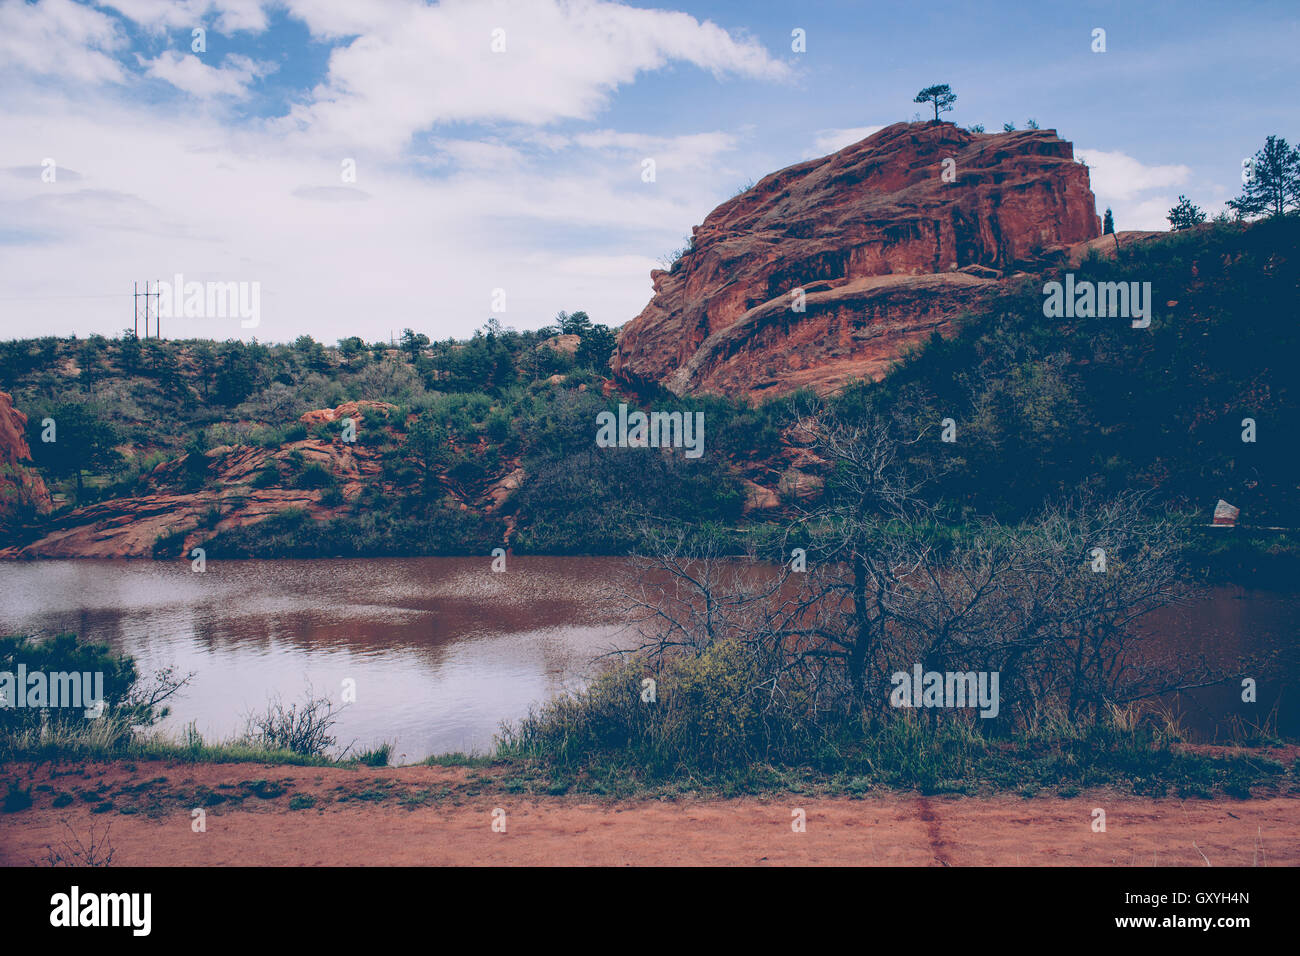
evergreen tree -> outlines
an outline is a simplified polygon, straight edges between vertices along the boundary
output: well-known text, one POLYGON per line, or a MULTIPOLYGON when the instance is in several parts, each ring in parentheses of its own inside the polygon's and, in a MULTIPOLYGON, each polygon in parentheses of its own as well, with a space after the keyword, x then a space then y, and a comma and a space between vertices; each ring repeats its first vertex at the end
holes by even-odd
POLYGON ((1104 235, 1109 234, 1113 234, 1115 231, 1112 210, 1108 207, 1105 211, 1102 231, 1104 235))
POLYGON ((416 333, 409 327, 403 330, 400 342, 401 349, 407 353, 413 363, 418 358, 424 347, 429 345, 429 339, 427 335, 416 333))
POLYGON ((1178 204, 1170 210, 1167 217, 1174 232, 1205 222, 1206 216, 1202 209, 1180 194, 1178 204))
POLYGON ((933 85, 922 90, 914 97, 914 102, 919 103, 932 102, 935 113, 934 122, 939 122, 939 113, 952 111, 956 96, 947 83, 940 85, 933 85))
POLYGON ((1300 208, 1300 150, 1290 147, 1285 139, 1270 134, 1263 149, 1256 153, 1245 171, 1245 181, 1242 196, 1226 204, 1241 217, 1252 218, 1263 216, 1275 217, 1300 208))

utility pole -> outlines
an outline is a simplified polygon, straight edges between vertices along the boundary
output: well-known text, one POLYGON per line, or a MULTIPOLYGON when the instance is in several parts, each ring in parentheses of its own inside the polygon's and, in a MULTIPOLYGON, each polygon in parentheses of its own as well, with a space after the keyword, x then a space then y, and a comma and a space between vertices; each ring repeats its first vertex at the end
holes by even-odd
POLYGON ((147 279, 144 284, 145 288, 142 293, 139 289, 140 282, 133 283, 134 320, 134 331, 138 340, 140 331, 139 326, 143 317, 145 338, 149 338, 150 299, 153 300, 153 314, 156 336, 160 339, 160 299, 159 282, 155 282, 154 291, 150 293, 147 279))

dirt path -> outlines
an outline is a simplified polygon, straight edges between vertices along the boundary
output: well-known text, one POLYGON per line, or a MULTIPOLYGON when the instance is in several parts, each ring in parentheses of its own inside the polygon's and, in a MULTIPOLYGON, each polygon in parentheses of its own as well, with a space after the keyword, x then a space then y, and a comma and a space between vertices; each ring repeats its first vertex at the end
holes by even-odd
POLYGON ((1149 799, 1099 791, 1071 798, 1004 795, 988 798, 872 793, 860 799, 802 797, 603 801, 584 796, 530 796, 486 791, 478 771, 461 768, 414 767, 379 770, 143 762, 0 767, 0 776, 32 790, 33 806, 0 816, 0 864, 20 866, 47 859, 49 849, 107 831, 115 865, 630 864, 1122 865, 1300 865, 1300 798, 1288 797, 1240 800, 1149 799), (792 832, 792 812, 799 807, 806 813, 806 832, 792 832), (1093 808, 1105 810, 1106 832, 1093 832, 1093 808), (203 808, 206 832, 194 832, 192 809, 203 808), (505 833, 493 831, 493 810, 505 810, 505 833))

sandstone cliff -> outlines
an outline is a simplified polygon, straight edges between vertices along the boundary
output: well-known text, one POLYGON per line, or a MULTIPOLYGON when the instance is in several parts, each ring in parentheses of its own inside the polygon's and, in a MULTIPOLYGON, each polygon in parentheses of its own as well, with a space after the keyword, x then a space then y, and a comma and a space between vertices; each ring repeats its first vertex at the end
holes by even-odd
POLYGON ((46 514, 52 509, 51 497, 42 477, 24 464, 32 459, 25 436, 27 416, 13 407, 11 395, 0 390, 0 528, 21 520, 28 514, 46 514))
POLYGON ((945 330, 976 299, 994 289, 1002 273, 1101 234, 1086 167, 1074 161, 1072 145, 1046 129, 975 135, 950 124, 896 124, 834 154, 777 171, 713 211, 693 232, 691 248, 669 271, 653 270, 654 296, 642 313, 623 330, 613 360, 614 374, 626 384, 658 383, 679 394, 698 391, 766 396, 808 386, 825 393, 853 378, 876 378, 913 342, 945 330), (794 309, 796 288, 804 290, 803 311, 794 309))

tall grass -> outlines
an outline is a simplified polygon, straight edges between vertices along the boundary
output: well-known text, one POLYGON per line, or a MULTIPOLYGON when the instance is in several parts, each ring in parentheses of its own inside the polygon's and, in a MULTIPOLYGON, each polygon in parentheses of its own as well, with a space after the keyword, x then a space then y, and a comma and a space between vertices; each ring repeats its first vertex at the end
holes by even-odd
POLYGON ((903 709, 855 718, 822 714, 817 721, 798 717, 798 707, 776 706, 741 648, 721 642, 697 656, 670 657, 656 674, 630 660, 610 668, 581 692, 556 698, 498 734, 495 758, 527 762, 549 771, 552 776, 603 792, 628 792, 683 783, 730 792, 818 786, 854 794, 880 787, 933 793, 1017 790, 1029 797, 1041 788, 1055 788, 1068 797, 1082 787, 1119 786, 1141 794, 1209 797, 1216 791, 1247 798, 1255 785, 1275 783, 1287 777, 1283 766, 1260 756, 1210 755, 1188 752, 1177 714, 1158 707, 1112 707, 1098 719, 1072 722, 1060 716, 1010 738, 987 736, 975 716, 903 709), (654 700, 647 700, 645 679, 654 679, 654 700))

